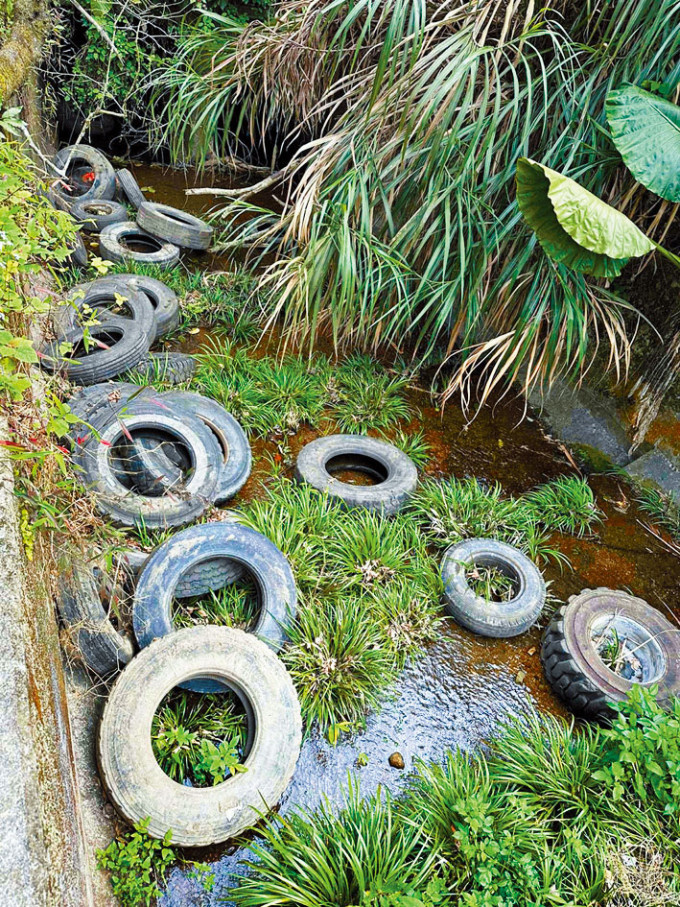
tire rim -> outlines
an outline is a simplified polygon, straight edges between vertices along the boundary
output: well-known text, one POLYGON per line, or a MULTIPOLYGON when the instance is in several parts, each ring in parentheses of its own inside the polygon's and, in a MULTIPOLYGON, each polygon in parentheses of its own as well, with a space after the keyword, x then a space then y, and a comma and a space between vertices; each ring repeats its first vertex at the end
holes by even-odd
POLYGON ((644 685, 653 684, 662 677, 666 670, 667 660, 662 648, 649 630, 630 617, 616 612, 598 614, 589 624, 590 642, 596 655, 605 668, 613 677, 644 685), (609 631, 614 632, 620 640, 625 642, 631 651, 639 659, 642 675, 641 679, 624 678, 622 674, 613 670, 605 661, 601 653, 603 644, 609 631))

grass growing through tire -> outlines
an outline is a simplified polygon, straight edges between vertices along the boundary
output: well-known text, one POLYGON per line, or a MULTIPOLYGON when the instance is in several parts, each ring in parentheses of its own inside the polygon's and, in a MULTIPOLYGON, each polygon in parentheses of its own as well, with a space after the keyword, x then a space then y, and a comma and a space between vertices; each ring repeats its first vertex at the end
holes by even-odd
POLYGON ((265 907, 272 904, 323 907, 434 907, 443 903, 472 907, 582 907, 608 904, 612 907, 655 907, 680 904, 680 839, 674 787, 680 767, 680 743, 677 732, 680 699, 665 713, 654 701, 653 692, 638 687, 622 705, 611 729, 576 725, 533 712, 502 729, 483 754, 450 752, 442 764, 421 764, 403 800, 396 802, 383 792, 361 801, 354 781, 350 785, 345 808, 336 812, 327 805, 312 813, 301 811, 267 823, 261 837, 247 846, 252 857, 248 872, 227 895, 239 907, 265 907))
POLYGON ((548 532, 569 527, 575 532, 584 532, 598 518, 592 493, 585 480, 574 477, 560 479, 519 498, 504 498, 498 485, 487 489, 473 481, 425 481, 409 508, 389 520, 368 510, 348 510, 308 486, 280 478, 270 484, 263 499, 252 501, 241 508, 239 520, 270 538, 291 562, 299 593, 298 616, 282 656, 295 682, 307 727, 318 726, 334 742, 342 731, 362 726, 368 710, 378 707, 386 688, 394 682, 408 658, 417 656, 428 642, 436 638, 443 615, 441 606, 442 586, 437 549, 472 536, 502 537, 538 558, 561 557, 548 541, 548 532))

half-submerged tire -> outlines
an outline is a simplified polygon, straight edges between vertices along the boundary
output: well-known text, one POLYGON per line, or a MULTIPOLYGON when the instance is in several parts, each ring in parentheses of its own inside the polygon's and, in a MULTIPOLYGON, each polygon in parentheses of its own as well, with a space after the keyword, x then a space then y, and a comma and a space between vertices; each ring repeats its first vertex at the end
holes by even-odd
MULTIPOLYGON (((256 531, 234 522, 211 522, 192 527, 176 534, 157 549, 144 566, 138 581, 133 606, 133 622, 135 634, 140 646, 145 648, 153 639, 175 632, 172 620, 172 606, 176 588, 183 576, 199 564, 226 559, 237 564, 251 573, 259 590, 260 612, 253 634, 277 652, 287 639, 287 628, 295 616, 297 595, 294 577, 287 559, 271 541, 256 531)), ((203 693, 217 689, 211 681, 194 681, 188 687, 203 693)))
POLYGON ((556 611, 544 633, 541 649, 541 659, 546 676, 554 692, 577 714, 592 720, 608 720, 614 714, 609 704, 623 701, 636 683, 643 686, 658 685, 658 700, 663 704, 680 694, 680 631, 658 611, 643 600, 620 591, 600 588, 593 590, 585 589, 556 611), (624 678, 608 668, 598 652, 598 637, 611 629, 616 630, 617 638, 630 640, 641 669, 641 678, 637 681, 624 678))
POLYGON ((146 232, 136 223, 127 221, 109 226, 101 232, 99 240, 101 258, 117 263, 131 261, 166 268, 172 267, 179 259, 180 251, 177 246, 157 238, 146 232), (131 243, 138 247, 132 249, 131 243))
POLYGON ((393 445, 373 438, 356 435, 329 435, 315 440, 303 447, 298 457, 295 472, 296 478, 350 507, 358 507, 379 511, 386 515, 393 515, 403 507, 415 491, 418 480, 417 468, 409 457, 393 445), (356 485, 336 479, 333 474, 347 471, 362 473, 377 481, 376 485, 356 485))
POLYGON ((58 581, 58 608, 62 621, 68 629, 71 640, 80 653, 82 660, 93 672, 102 677, 107 677, 118 671, 133 658, 134 652, 132 641, 116 630, 107 615, 102 604, 94 571, 86 565, 75 560, 60 575, 58 581))
POLYGON ((173 844, 195 847, 215 844, 237 836, 259 821, 263 813, 275 807, 293 776, 301 745, 301 718, 299 702, 289 674, 274 653, 253 636, 231 627, 204 626, 187 628, 155 641, 136 657, 116 681, 106 704, 99 730, 98 761, 101 779, 115 808, 131 825, 148 818, 148 834, 161 839, 171 828, 173 844), (249 728, 244 764, 246 770, 211 788, 188 787, 171 780, 160 767, 152 750, 151 729, 155 711, 168 691, 195 676, 209 676, 234 691, 245 707, 249 728))
POLYGON ((442 560, 441 571, 445 592, 445 609, 460 625, 480 635, 499 638, 516 636, 528 630, 538 618, 545 604, 546 588, 542 574, 533 562, 521 551, 503 542, 487 539, 469 539, 447 548, 442 560), (514 581, 516 593, 511 600, 498 602, 488 600, 475 594, 469 585, 466 576, 466 568, 471 564, 496 568, 514 581))
POLYGON ((123 196, 131 206, 137 209, 144 203, 145 197, 135 177, 131 171, 127 169, 122 169, 115 172, 117 185, 123 196))
POLYGON ((146 231, 151 234, 181 247, 201 251, 208 249, 212 240, 213 228, 204 221, 182 210, 166 205, 146 201, 138 207, 137 222, 146 231))

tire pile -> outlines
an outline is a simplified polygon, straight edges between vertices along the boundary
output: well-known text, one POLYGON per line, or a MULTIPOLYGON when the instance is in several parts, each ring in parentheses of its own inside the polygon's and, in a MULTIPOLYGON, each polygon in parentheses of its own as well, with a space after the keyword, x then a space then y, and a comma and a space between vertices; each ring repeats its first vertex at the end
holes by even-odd
MULTIPOLYGON (((211 244, 213 231, 210 225, 188 213, 172 207, 147 201, 133 174, 125 169, 116 171, 104 155, 88 145, 79 144, 62 148, 54 158, 54 167, 66 175, 52 182, 48 195, 55 206, 71 214, 85 232, 99 234, 99 249, 101 258, 113 262, 136 262, 169 269, 180 259, 181 249, 205 252, 211 244), (135 219, 131 220, 127 205, 135 210, 135 219)), ((87 252, 79 235, 70 262, 82 267, 87 266, 87 252)))

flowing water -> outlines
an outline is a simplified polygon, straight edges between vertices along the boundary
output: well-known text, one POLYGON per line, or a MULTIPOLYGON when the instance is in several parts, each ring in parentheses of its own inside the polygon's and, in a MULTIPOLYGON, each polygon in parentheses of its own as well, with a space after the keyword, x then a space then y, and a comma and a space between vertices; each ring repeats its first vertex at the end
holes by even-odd
MULTIPOLYGON (((494 640, 472 635, 448 620, 439 638, 416 663, 407 667, 379 713, 370 715, 364 732, 333 746, 313 735, 303 745, 296 773, 280 807, 282 814, 294 807, 314 807, 325 797, 339 804, 350 772, 356 772, 362 791, 368 795, 381 785, 396 793, 404 787, 416 759, 437 760, 450 748, 472 749, 487 740, 505 719, 532 705, 552 714, 567 715, 544 681, 538 654, 541 631, 537 628, 515 639, 494 640), (389 766, 388 757, 397 750, 406 762, 403 771, 389 766)), ((564 449, 547 435, 535 413, 524 417, 523 402, 509 398, 482 409, 471 424, 454 403, 442 413, 434 408, 425 392, 414 387, 410 402, 422 415, 411 428, 424 427, 433 455, 427 471, 432 476, 475 477, 487 483, 499 482, 507 494, 519 494, 543 482, 575 471, 564 449)), ((673 615, 680 615, 680 562, 645 530, 646 518, 631 499, 629 487, 615 476, 591 476, 591 481, 604 521, 587 538, 555 537, 554 544, 571 562, 567 568, 550 564, 544 571, 553 594, 562 601, 586 588, 602 586, 625 589, 673 615)), ((195 907, 220 903, 227 893, 234 874, 243 871, 242 852, 232 847, 207 855, 216 874, 215 890, 208 895, 186 870, 175 869, 160 903, 163 907, 195 907)), ((183 195, 191 176, 143 166, 135 171, 141 186, 157 189, 152 198, 201 214, 215 203, 214 197, 183 195)), ((275 453, 275 444, 259 440, 253 445, 254 473, 234 504, 247 500, 258 492, 265 467, 257 462, 265 452, 275 453)), ((304 427, 289 441, 294 456, 315 434, 304 427)), ((230 263, 218 257, 197 260, 197 266, 226 270, 230 263)), ((191 347, 198 350, 207 337, 202 333, 192 338, 191 347)), ((195 858, 206 860, 205 852, 195 858)))

